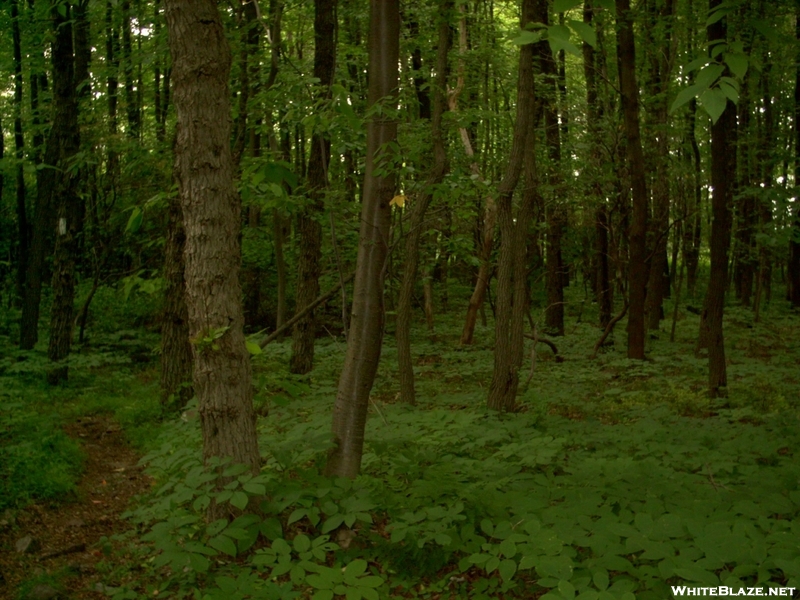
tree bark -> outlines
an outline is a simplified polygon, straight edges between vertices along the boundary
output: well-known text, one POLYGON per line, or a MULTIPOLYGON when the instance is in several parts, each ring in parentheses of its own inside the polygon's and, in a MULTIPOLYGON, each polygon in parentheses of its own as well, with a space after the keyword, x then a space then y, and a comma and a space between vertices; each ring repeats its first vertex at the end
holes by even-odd
MULTIPOLYGON (((523 343, 524 317, 527 312, 527 281, 526 240, 538 193, 535 154, 533 44, 527 44, 520 48, 516 116, 510 158, 504 175, 498 187, 497 203, 501 245, 497 273, 497 300, 496 305, 494 367, 488 398, 488 407, 495 410, 512 411, 516 408, 516 398, 523 355, 523 343), (525 174, 525 189, 515 218, 512 198, 524 166, 525 174)), ((536 0, 523 0, 521 20, 522 28, 536 20, 536 0)))
POLYGON ((68 357, 71 347, 74 319, 75 265, 78 249, 78 237, 81 226, 81 200, 78 193, 81 168, 71 163, 80 148, 80 133, 78 119, 78 102, 76 90, 76 50, 73 46, 73 15, 77 26, 77 9, 68 7, 64 16, 54 3, 51 11, 54 24, 54 38, 52 50, 54 101, 55 108, 53 130, 57 130, 58 154, 56 184, 54 195, 57 222, 52 281, 53 299, 51 310, 48 358, 51 364, 47 374, 48 381, 52 386, 66 380, 69 368, 62 362, 68 357))
MULTIPOLYGON (((735 107, 728 99, 726 108, 719 119, 711 126, 711 169, 712 201, 712 221, 710 245, 711 260, 709 285, 701 321, 701 329, 705 327, 709 361, 709 396, 714 397, 726 395, 727 377, 723 329, 723 315, 725 292, 727 288, 728 263, 731 229, 732 182, 735 171, 735 152, 730 143, 731 136, 736 127, 736 116, 735 107)), ((709 43, 727 38, 726 17, 707 27, 709 43)), ((723 0, 709 0, 709 12, 718 6, 723 0)))
POLYGON ((18 0, 11 0, 12 37, 13 43, 14 78, 14 134, 16 166, 16 209, 18 229, 17 272, 17 296, 20 301, 24 296, 25 279, 30 250, 30 226, 28 222, 28 214, 24 173, 24 139, 22 121, 23 82, 18 0))
POLYGON ((395 191, 395 175, 390 165, 393 158, 388 145, 397 140, 397 124, 392 115, 397 97, 400 23, 399 0, 370 0, 369 69, 368 105, 373 106, 382 101, 385 109, 370 119, 367 126, 367 150, 359 242, 350 329, 345 363, 341 374, 333 416, 334 447, 329 454, 326 473, 333 476, 354 478, 360 469, 369 396, 377 370, 382 344, 384 316, 383 292, 391 214, 389 204, 395 191))
MULTIPOLYGON (((410 334, 412 315, 413 292, 416 283, 419 259, 419 243, 423 230, 425 215, 438 185, 442 182, 448 169, 447 153, 442 128, 442 117, 445 112, 447 63, 450 44, 449 13, 452 8, 452 1, 440 0, 437 52, 435 78, 433 85, 433 107, 431 117, 431 133, 433 145, 434 164, 421 192, 417 196, 411 207, 410 228, 406 236, 403 276, 397 304, 396 333, 401 401, 411 404, 416 404, 410 334)), ((425 283, 426 317, 432 328, 432 316, 429 316, 430 280, 426 279, 425 283)))
POLYGON ((183 223, 183 216, 179 198, 171 198, 169 202, 166 241, 164 250, 165 256, 163 275, 166 284, 163 312, 161 318, 161 371, 160 378, 162 412, 181 411, 194 394, 192 386, 192 350, 189 338, 189 321, 186 302, 186 288, 184 255, 186 238, 183 223))
MULTIPOLYGON (((296 305, 299 310, 310 304, 319 294, 320 261, 322 250, 322 226, 320 220, 324 207, 324 200, 328 185, 328 167, 330 159, 330 139, 326 133, 314 130, 311 140, 311 152, 308 168, 307 186, 310 203, 298 216, 297 229, 300 239, 296 295, 296 305)), ((337 0, 315 0, 315 17, 314 24, 315 36, 314 77, 319 79, 319 89, 316 100, 321 103, 330 99, 330 87, 333 83, 336 55, 336 12, 337 0)), ((290 359, 290 372, 298 374, 309 373, 313 367, 314 349, 316 333, 316 320, 313 311, 296 324, 293 333, 292 355, 290 359)))
POLYGON ((165 11, 173 66, 174 96, 178 124, 175 148, 175 171, 178 182, 186 236, 185 264, 186 296, 194 362, 194 388, 197 395, 203 440, 203 452, 206 463, 213 457, 228 458, 234 463, 244 463, 255 473, 260 465, 252 397, 251 365, 243 334, 243 316, 239 278, 240 252, 239 234, 241 206, 233 184, 234 171, 230 145, 230 99, 228 85, 231 57, 216 3, 212 0, 165 0, 165 11))
POLYGON ((617 51, 623 116, 627 141, 627 155, 632 195, 632 211, 629 235, 629 286, 628 347, 627 358, 645 359, 645 305, 648 268, 646 240, 648 215, 648 197, 639 121, 639 91, 636 76, 635 44, 630 4, 630 0, 616 0, 618 35, 617 51))

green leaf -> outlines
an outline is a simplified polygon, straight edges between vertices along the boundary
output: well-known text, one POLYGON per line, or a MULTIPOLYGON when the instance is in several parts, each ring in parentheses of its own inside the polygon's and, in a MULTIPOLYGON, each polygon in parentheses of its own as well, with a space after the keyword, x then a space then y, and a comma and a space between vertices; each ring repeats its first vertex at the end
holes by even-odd
POLYGON ((247 339, 246 344, 247 351, 250 355, 254 356, 262 354, 262 350, 258 343, 248 340, 247 339))
POLYGON ((724 81, 720 81, 719 88, 727 98, 731 100, 735 104, 737 104, 739 99, 739 94, 737 90, 734 86, 729 83, 724 81))
POLYGON ((215 521, 210 524, 206 527, 206 534, 210 536, 214 536, 220 533, 228 524, 228 518, 224 518, 215 521))
POLYGON ((312 597, 312 600, 332 600, 334 596, 333 591, 328 589, 318 590, 312 597))
MULTIPOLYGON (((306 576, 306 583, 310 585, 315 588, 325 590, 332 590, 334 584, 332 580, 328 577, 322 574, 310 574, 306 576)), ((331 595, 332 598, 332 592, 331 595)))
POLYGON ((134 234, 138 232, 142 224, 143 220, 143 214, 142 210, 138 207, 134 207, 127 223, 125 230, 126 232, 134 234))
POLYGON ((713 63, 704 67, 698 74, 695 81, 696 85, 700 86, 704 89, 711 87, 716 80, 721 76, 724 71, 724 66, 717 63, 713 63))
MULTIPOLYGON (((334 530, 340 526, 344 522, 345 515, 341 514, 335 514, 327 519, 323 524, 321 531, 324 534, 334 530)), ((399 531, 396 528, 393 532, 393 536, 395 531, 399 531)))
POLYGON ((237 491, 232 494, 230 501, 230 504, 239 509, 244 510, 249 502, 249 498, 247 494, 241 491, 237 491))
POLYGON ((237 553, 236 547, 233 541, 228 537, 223 535, 219 535, 209 540, 209 545, 218 550, 233 557, 235 557, 237 553))
POLYGON ((382 577, 373 575, 363 577, 358 580, 358 585, 363 588, 365 587, 370 588, 375 588, 379 587, 384 583, 384 579, 382 577))
POLYGON ((597 43, 597 37, 595 29, 590 24, 575 20, 569 20, 568 22, 570 27, 579 35, 584 42, 593 48, 595 48, 597 43))
POLYGON ((264 520, 260 527, 260 530, 263 535, 269 539, 274 541, 281 538, 283 534, 280 521, 276 518, 272 517, 264 520))
POLYGON ((362 559, 358 559, 351 562, 344 568, 343 573, 345 580, 358 578, 360 576, 366 571, 367 566, 367 562, 362 559))
POLYGON ((697 85, 692 85, 680 91, 670 108, 670 113, 674 113, 678 109, 689 102, 705 89, 707 89, 697 85))
POLYGON ((727 105, 728 100, 724 93, 718 88, 709 89, 702 93, 699 98, 699 101, 704 110, 708 113, 712 120, 712 123, 716 123, 719 118, 723 113, 727 105))
POLYGON ((726 53, 724 56, 724 60, 733 74, 740 79, 743 79, 748 69, 749 63, 748 57, 742 53, 726 53))
POLYGON ((295 509, 290 515, 287 521, 287 525, 291 525, 293 523, 298 521, 308 514, 306 509, 295 509))
POLYGON ((582 4, 582 0, 555 0, 553 4, 553 12, 558 13, 565 12, 582 4))
POLYGON ((301 534, 295 537, 293 541, 294 548, 296 552, 305 552, 309 550, 311 546, 311 542, 308 536, 301 534))
POLYGON ((531 31, 525 30, 521 30, 518 36, 511 40, 512 44, 520 46, 540 42, 543 36, 543 30, 531 31))
POLYGON ((360 589, 356 587, 348 588, 345 596, 347 600, 361 600, 362 596, 360 589))
POLYGON ((505 583, 506 582, 510 581, 513 577, 517 569, 517 564, 514 560, 506 559, 501 562, 498 568, 498 572, 505 583))
POLYGON ((575 588, 573 584, 566 580, 560 580, 558 585, 558 589, 562 596, 568 600, 571 600, 575 595, 575 588))

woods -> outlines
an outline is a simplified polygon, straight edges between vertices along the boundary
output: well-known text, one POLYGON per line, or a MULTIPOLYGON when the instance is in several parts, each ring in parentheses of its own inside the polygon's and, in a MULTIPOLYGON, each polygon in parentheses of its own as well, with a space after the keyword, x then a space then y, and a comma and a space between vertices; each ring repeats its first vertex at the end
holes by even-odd
MULTIPOLYGON (((132 599, 168 568, 167 587, 177 597, 214 585, 227 597, 364 597, 435 597, 659 597, 668 582, 796 584, 798 555, 775 542, 774 557, 730 556, 721 547, 756 545, 755 528, 793 519, 799 509, 796 479, 749 513, 716 476, 740 490, 771 475, 792 480, 796 434, 787 432, 799 408, 796 337, 800 304, 800 5, 782 0, 747 3, 724 0, 625 0, 315 1, 10 0, 1 7, 0 69, 6 74, 0 117, 0 378, 9 382, 8 434, 0 434, 0 449, 14 446, 36 411, 23 398, 80 398, 127 376, 153 430, 140 441, 166 504, 132 511, 156 559, 144 582, 127 579, 132 599), (592 460, 581 438, 655 439, 677 423, 688 431, 680 442, 736 464, 733 439, 748 437, 756 469, 671 462, 649 454, 628 467, 672 477, 688 499, 692 476, 717 493, 709 503, 752 520, 710 549, 700 532, 717 521, 688 504, 670 508, 615 490, 612 462, 631 458, 615 439, 588 508, 580 508, 580 473, 592 460), (691 419, 707 420, 729 444, 705 446, 691 419), (562 502, 583 533, 569 533, 549 511, 562 502), (231 571, 223 557, 247 557, 248 574, 231 571), (687 537, 703 552, 686 554, 675 540, 687 537), (553 548, 536 538, 540 529, 553 535, 553 548), (639 429, 650 409, 653 430, 639 429), (570 491, 551 495, 557 479, 570 491), (570 464, 571 447, 586 463, 570 464), (497 487, 480 497, 481 481, 497 487)), ((20 507, 46 493, 7 492, 20 507)), ((48 407, 61 420, 73 408, 48 407)))

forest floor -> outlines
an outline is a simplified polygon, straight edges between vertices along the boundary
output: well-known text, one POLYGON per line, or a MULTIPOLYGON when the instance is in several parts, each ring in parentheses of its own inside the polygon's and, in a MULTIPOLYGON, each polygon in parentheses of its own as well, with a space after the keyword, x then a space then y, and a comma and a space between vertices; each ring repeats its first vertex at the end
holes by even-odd
POLYGON ((37 502, 13 514, 9 512, 0 535, 0 571, 4 581, 0 581, 0 598, 27 597, 38 600, 49 600, 63 593, 78 593, 80 598, 107 598, 95 565, 105 557, 102 542, 130 528, 129 523, 121 518, 121 514, 128 508, 133 497, 147 491, 152 480, 138 464, 139 456, 128 444, 118 423, 108 415, 80 417, 64 426, 65 433, 79 443, 85 455, 84 471, 74 491, 74 497, 64 502, 37 502))

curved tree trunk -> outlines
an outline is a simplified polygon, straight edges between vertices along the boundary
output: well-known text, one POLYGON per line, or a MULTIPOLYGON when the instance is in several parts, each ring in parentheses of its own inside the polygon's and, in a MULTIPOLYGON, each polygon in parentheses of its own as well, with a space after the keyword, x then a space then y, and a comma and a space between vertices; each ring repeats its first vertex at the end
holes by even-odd
MULTIPOLYGON (((441 0, 435 80, 433 84, 433 109, 431 123, 431 131, 433 143, 434 165, 422 191, 415 200, 412 206, 410 229, 406 238, 403 276, 397 304, 396 333, 401 401, 411 404, 415 404, 414 373, 412 363, 410 334, 413 293, 416 281, 419 261, 419 241, 423 230, 424 218, 436 187, 443 180, 448 168, 446 149, 442 129, 442 118, 445 108, 445 92, 448 54, 450 43, 448 15, 453 3, 446 0, 441 0)), ((429 280, 426 284, 426 318, 428 314, 427 306, 430 295, 429 280)))
MULTIPOLYGON (((310 205, 298 216, 297 229, 300 239, 296 295, 297 310, 301 310, 313 302, 319 293, 319 285, 322 233, 320 218, 324 208, 324 199, 328 184, 328 166, 330 158, 330 138, 321 132, 316 131, 312 134, 307 183, 310 205)), ((319 81, 320 89, 317 100, 327 100, 330 96, 330 87, 333 81, 336 53, 336 0, 315 0, 315 19, 314 23, 315 37, 314 75, 319 81)), ((316 333, 315 313, 311 311, 295 325, 293 332, 292 354, 290 360, 290 372, 304 375, 313 369, 314 348, 316 333)))
POLYGON ((173 65, 174 99, 178 120, 175 150, 175 171, 178 182, 186 236, 185 266, 186 298, 194 360, 194 387, 198 398, 205 462, 216 456, 248 465, 255 473, 260 465, 252 397, 251 365, 243 334, 243 315, 239 279, 240 257, 240 201, 233 185, 234 168, 230 148, 230 105, 228 83, 231 61, 230 52, 216 4, 213 0, 164 0, 173 65))
POLYGON ((354 478, 360 469, 369 396, 378 366, 382 344, 384 316, 383 288, 388 251, 388 241, 391 213, 389 204, 394 194, 395 176, 391 169, 384 169, 380 176, 376 172, 383 163, 391 160, 387 146, 397 139, 397 123, 392 114, 398 85, 399 35, 400 23, 399 0, 370 0, 369 77, 368 103, 370 108, 380 101, 387 108, 368 122, 364 190, 361 215, 361 223, 349 337, 345 362, 340 378, 333 416, 333 433, 335 446, 330 452, 326 469, 327 475, 354 478))
MULTIPOLYGON (((789 281, 789 299, 793 307, 800 308, 800 206, 797 206, 792 225, 792 234, 787 268, 789 281)), ((795 141, 794 180, 796 189, 800 189, 800 62, 797 63, 795 77, 794 104, 794 131, 795 141)), ((800 42, 800 5, 796 12, 796 39, 800 42)))
MULTIPOLYGON (((497 275, 497 303, 495 329, 494 369, 488 397, 488 407, 495 410, 513 411, 516 405, 516 396, 519 383, 519 370, 522 362, 524 317, 527 311, 527 281, 526 240, 537 197, 537 185, 534 137, 535 133, 534 102, 533 45, 529 44, 520 48, 516 117, 510 157, 504 176, 498 187, 498 216, 501 243, 497 275), (526 188, 515 218, 512 199, 524 166, 526 188)), ((523 27, 535 20, 535 0, 523 0, 521 22, 523 27)))

